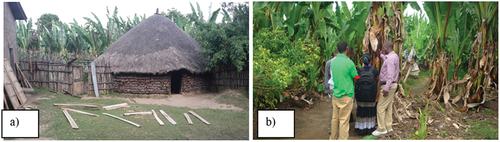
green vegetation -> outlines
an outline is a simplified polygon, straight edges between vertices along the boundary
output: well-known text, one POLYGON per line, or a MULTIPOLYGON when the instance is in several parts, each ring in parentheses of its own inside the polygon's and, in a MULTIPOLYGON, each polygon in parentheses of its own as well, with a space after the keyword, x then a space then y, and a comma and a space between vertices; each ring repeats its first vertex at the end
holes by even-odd
POLYGON ((447 134, 448 136, 447 131, 441 131, 441 136, 447 136, 447 134))
MULTIPOLYGON (((347 42, 355 53, 351 58, 359 68, 359 57, 364 53, 372 54, 372 65, 380 69, 381 62, 378 57, 382 44, 391 40, 394 44, 394 49, 402 60, 403 50, 415 49, 419 58, 416 63, 424 64, 434 71, 428 73, 429 83, 433 90, 429 90, 427 96, 446 96, 442 94, 453 90, 445 90, 447 83, 458 80, 467 74, 472 78, 469 82, 473 83, 466 102, 480 102, 484 96, 484 89, 489 87, 489 82, 498 80, 497 74, 498 54, 497 46, 498 40, 498 2, 424 2, 421 9, 416 2, 353 2, 353 7, 349 9, 346 2, 254 2, 254 20, 253 24, 254 48, 254 97, 255 107, 268 107, 273 108, 280 98, 280 94, 290 88, 309 91, 324 91, 323 83, 324 67, 325 62, 331 58, 338 42, 342 40, 347 42), (424 10, 427 14, 401 16, 407 7, 411 7, 417 11, 424 10)), ((406 92, 411 92, 411 86, 417 83, 411 81, 402 85, 406 92)))
MULTIPOLYGON (((201 22, 200 20, 196 20, 195 24, 195 28, 191 36, 197 40, 205 49, 200 53, 201 57, 210 57, 210 60, 205 64, 207 65, 206 70, 210 70, 220 66, 228 66, 232 65, 238 69, 238 71, 242 71, 244 67, 247 67, 249 62, 249 9, 248 4, 239 4, 229 3, 226 7, 227 11, 223 9, 225 15, 223 23, 215 23, 215 19, 217 18, 217 14, 221 9, 216 10, 211 16, 209 22, 201 22), (232 13, 232 18, 227 14, 232 13)), ((196 15, 194 10, 192 15, 196 15)))
POLYGON ((429 103, 427 101, 427 103, 423 111, 423 113, 419 107, 419 119, 420 125, 418 129, 417 130, 414 135, 411 136, 407 139, 417 139, 422 140, 426 139, 428 130, 427 123, 428 117, 431 113, 429 109, 428 111, 428 107, 429 103))
POLYGON ((371 3, 369 2, 354 2, 353 12, 346 8, 346 2, 254 2, 254 21, 253 25, 254 41, 254 67, 254 105, 261 108, 268 107, 274 108, 274 104, 278 102, 279 96, 286 87, 299 88, 305 90, 324 91, 323 80, 325 62, 331 58, 337 42, 341 40, 347 41, 350 46, 354 48, 355 52, 361 52, 359 43, 363 38, 365 30, 364 21, 368 15, 368 9, 371 3), (334 7, 336 11, 331 11, 334 7))
MULTIPOLYGON (((69 113, 80 128, 76 130, 72 129, 70 125, 59 108, 53 105, 53 103, 62 103, 91 104, 101 106, 127 102, 121 99, 80 99, 67 95, 48 93, 45 90, 35 89, 41 97, 50 99, 40 99, 35 102, 40 110, 40 128, 41 130, 40 137, 62 140, 164 140, 168 139, 173 140, 205 140, 209 139, 214 140, 218 139, 222 140, 226 139, 248 139, 248 111, 240 111, 209 109, 194 109, 183 107, 173 107, 165 105, 156 105, 128 103, 133 107, 113 110, 92 110, 81 108, 74 108, 76 109, 100 115, 99 118, 72 112, 69 113), (160 126, 153 116, 144 115, 134 116, 123 116, 122 114, 130 110, 137 112, 144 111, 151 111, 153 108, 158 114, 160 109, 168 113, 178 124, 174 125, 170 124, 163 116, 159 116, 161 120, 165 123, 165 126, 160 126), (189 125, 182 114, 191 110, 194 111, 212 124, 206 125, 194 117, 191 117, 193 121, 194 125, 189 125), (142 126, 139 128, 110 117, 102 115, 102 113, 107 113, 124 118, 142 126)), ((243 103, 248 102, 248 100, 238 99, 232 103, 243 103)))
MULTIPOLYGON (((35 23, 39 29, 34 29, 33 21, 30 18, 26 24, 24 21, 16 21, 17 43, 21 49, 20 50, 31 52, 39 52, 47 54, 56 54, 67 57, 75 53, 83 56, 87 55, 91 58, 96 58, 101 54, 115 41, 121 36, 147 18, 146 15, 135 15, 131 17, 124 18, 117 16, 119 7, 115 7, 112 12, 106 7, 108 23, 104 23, 91 11, 92 17, 82 17, 87 21, 84 23, 79 23, 75 20, 70 23, 62 23, 56 14, 43 14, 35 23)), ((201 44, 204 48, 200 54, 200 58, 208 58, 206 71, 218 67, 229 67, 234 66, 240 71, 248 67, 249 57, 249 26, 249 13, 248 2, 244 3, 222 2, 220 8, 210 13, 208 21, 204 21, 200 7, 197 2, 197 11, 191 3, 192 14, 183 15, 176 9, 168 9, 166 13, 161 11, 161 14, 171 19, 179 27, 189 34, 201 44), (220 23, 215 23, 218 15, 224 16, 220 23)))
POLYGON ((493 110, 489 109, 485 109, 487 110, 484 110, 486 114, 493 115, 493 110))
POLYGON ((360 140, 377 140, 375 139, 376 137, 372 135, 369 135, 364 137, 360 140))
POLYGON ((218 98, 217 97, 217 102, 219 103, 226 104, 230 104, 243 109, 248 110, 248 100, 249 100, 248 96, 244 96, 244 94, 238 94, 234 92, 228 92, 222 95, 218 98))
POLYGON ((464 134, 469 136, 473 138, 471 139, 483 139, 498 140, 498 128, 493 127, 495 126, 498 127, 498 123, 494 121, 488 121, 475 120, 467 122, 467 125, 471 125, 473 127, 466 132, 464 132, 464 134))

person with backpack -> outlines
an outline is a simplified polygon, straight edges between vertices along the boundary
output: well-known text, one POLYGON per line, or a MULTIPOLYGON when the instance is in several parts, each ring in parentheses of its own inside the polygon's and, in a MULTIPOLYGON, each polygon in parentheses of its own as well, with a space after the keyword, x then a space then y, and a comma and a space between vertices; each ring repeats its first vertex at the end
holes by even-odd
POLYGON ((376 108, 376 96, 378 89, 376 78, 379 74, 378 70, 370 64, 371 59, 371 55, 368 53, 364 53, 361 59, 364 66, 358 69, 357 71, 360 77, 355 84, 355 96, 357 108, 355 127, 355 131, 358 135, 362 136, 371 134, 375 130, 376 116, 377 115, 376 108))

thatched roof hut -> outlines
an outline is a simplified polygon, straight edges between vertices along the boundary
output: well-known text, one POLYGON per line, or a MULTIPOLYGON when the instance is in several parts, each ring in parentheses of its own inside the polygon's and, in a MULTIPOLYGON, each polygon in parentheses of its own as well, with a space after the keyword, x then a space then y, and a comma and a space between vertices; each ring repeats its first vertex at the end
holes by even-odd
POLYGON ((118 39, 101 55, 95 60, 96 64, 107 62, 111 65, 111 70, 114 74, 121 73, 137 73, 162 74, 177 70, 184 69, 192 73, 201 73, 205 71, 205 64, 206 60, 203 60, 198 57, 198 52, 203 49, 196 40, 191 37, 168 18, 158 14, 154 14, 127 32, 118 39))
MULTIPOLYGON (((205 65, 206 59, 200 59, 198 55, 199 51, 203 49, 197 42, 168 18, 158 14, 154 14, 130 30, 119 38, 101 55, 95 61, 96 66, 110 66, 104 70, 112 73, 112 92, 119 93, 148 94, 166 94, 199 91, 206 89, 208 87, 207 75, 205 73, 205 65)), ((109 80, 104 80, 103 82, 109 82, 109 80)))

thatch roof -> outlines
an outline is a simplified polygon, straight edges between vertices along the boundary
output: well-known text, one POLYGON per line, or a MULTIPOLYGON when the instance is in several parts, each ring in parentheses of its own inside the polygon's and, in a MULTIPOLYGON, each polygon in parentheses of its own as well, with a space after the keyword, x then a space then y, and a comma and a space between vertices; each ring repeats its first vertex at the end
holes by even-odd
POLYGON ((201 73, 205 71, 205 64, 206 60, 200 59, 198 55, 199 51, 203 49, 196 40, 191 37, 168 18, 158 14, 154 14, 133 28, 116 40, 113 44, 109 46, 107 50, 95 60, 97 66, 105 64, 111 65, 111 71, 116 74, 119 73, 137 73, 160 74, 164 74, 173 71, 185 69, 192 73, 201 73))

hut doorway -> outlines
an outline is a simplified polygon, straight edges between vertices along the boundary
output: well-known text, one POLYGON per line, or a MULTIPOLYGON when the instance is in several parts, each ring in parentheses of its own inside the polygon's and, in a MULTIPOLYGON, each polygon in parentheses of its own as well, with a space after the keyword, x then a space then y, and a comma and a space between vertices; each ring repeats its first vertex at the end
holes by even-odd
POLYGON ((173 71, 171 77, 171 90, 172 94, 179 94, 181 93, 182 79, 182 73, 179 69, 179 71, 173 71))

